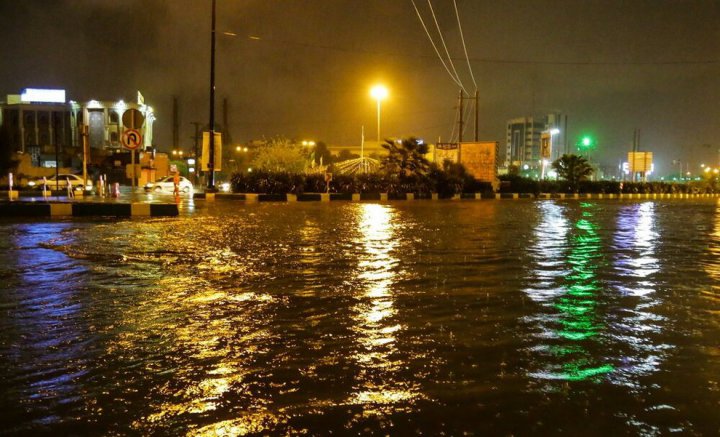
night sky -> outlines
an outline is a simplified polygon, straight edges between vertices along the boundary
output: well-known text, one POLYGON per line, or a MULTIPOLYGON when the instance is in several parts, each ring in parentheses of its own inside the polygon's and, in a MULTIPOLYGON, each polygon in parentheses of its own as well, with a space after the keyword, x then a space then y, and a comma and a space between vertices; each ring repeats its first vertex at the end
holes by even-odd
MULTIPOLYGON (((720 1, 641 0, 489 1, 457 0, 462 29, 480 96, 480 138, 499 141, 505 147, 505 121, 514 117, 558 111, 568 114, 570 139, 586 132, 598 138, 598 158, 607 164, 617 163, 631 146, 634 128, 641 129, 642 149, 653 151, 661 171, 674 159, 706 160, 700 153, 716 157, 720 142, 720 1)), ((222 98, 228 98, 231 136, 235 142, 279 135, 345 145, 359 143, 363 125, 368 140, 375 140, 376 107, 367 90, 376 82, 385 82, 391 98, 382 105, 382 136, 419 136, 431 141, 451 139, 459 90, 438 59, 409 0, 217 0, 216 120, 222 122, 222 98)), ((66 88, 69 99, 134 100, 138 89, 157 112, 155 140, 161 151, 171 149, 173 95, 180 103, 180 145, 190 149, 194 121, 208 123, 211 0, 0 0, 0 94, 14 94, 26 87, 66 88)), ((435 0, 432 4, 456 68, 468 92, 475 91, 464 55, 453 4, 451 0, 435 0)), ((431 31, 435 29, 426 0, 415 1, 431 31)), ((464 136, 472 138, 472 128, 464 136)))

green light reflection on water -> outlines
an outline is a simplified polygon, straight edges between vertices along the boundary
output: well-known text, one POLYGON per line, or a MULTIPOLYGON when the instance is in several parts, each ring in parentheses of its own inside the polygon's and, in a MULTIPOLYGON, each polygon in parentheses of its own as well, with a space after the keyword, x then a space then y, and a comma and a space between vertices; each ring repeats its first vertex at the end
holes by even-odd
POLYGON ((561 338, 579 343, 574 345, 561 346, 551 349, 555 355, 567 357, 571 360, 562 365, 562 371, 554 375, 555 378, 570 381, 580 381, 614 371, 614 366, 607 364, 595 365, 587 350, 581 342, 592 340, 597 336, 602 327, 596 316, 597 296, 600 289, 596 273, 601 255, 601 241, 597 231, 597 226, 591 221, 593 214, 588 209, 592 204, 584 203, 580 206, 585 209, 582 213, 583 218, 578 220, 574 227, 578 232, 571 240, 571 251, 567 258, 572 273, 567 276, 566 294, 559 298, 553 306, 560 312, 560 328, 556 334, 561 338))

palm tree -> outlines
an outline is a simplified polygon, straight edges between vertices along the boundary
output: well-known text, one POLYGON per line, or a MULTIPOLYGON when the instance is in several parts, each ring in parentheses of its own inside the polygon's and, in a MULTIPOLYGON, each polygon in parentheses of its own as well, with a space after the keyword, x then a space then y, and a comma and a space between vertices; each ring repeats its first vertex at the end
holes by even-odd
POLYGON ((567 181, 570 189, 573 192, 577 191, 580 181, 586 180, 593 173, 593 169, 587 160, 581 156, 569 154, 564 154, 562 157, 552 163, 552 166, 556 171, 559 177, 567 181))
POLYGON ((430 168, 430 162, 423 156, 428 153, 429 149, 427 144, 412 137, 400 141, 386 140, 382 147, 388 150, 388 156, 384 158, 382 165, 385 170, 392 174, 396 174, 400 176, 423 176, 427 174, 430 168))

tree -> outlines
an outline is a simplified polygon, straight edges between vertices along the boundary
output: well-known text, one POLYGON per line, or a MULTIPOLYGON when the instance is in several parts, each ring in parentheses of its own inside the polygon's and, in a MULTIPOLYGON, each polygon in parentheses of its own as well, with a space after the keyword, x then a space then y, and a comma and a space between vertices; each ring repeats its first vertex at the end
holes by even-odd
POLYGON ((322 160, 322 164, 327 166, 333 163, 333 156, 330 151, 326 143, 318 141, 315 146, 312 157, 318 165, 322 160))
POLYGON ((382 166, 389 174, 397 174, 400 176, 426 176, 430 168, 430 163, 425 157, 429 150, 428 144, 411 137, 400 141, 386 140, 382 147, 388 151, 388 155, 382 160, 382 166))
POLYGON ((258 148, 252 163, 253 168, 275 172, 279 172, 302 173, 308 165, 308 158, 300 147, 283 138, 277 138, 269 141, 264 145, 258 148))
POLYGON ((593 172, 592 168, 588 161, 582 156, 565 154, 560 158, 552 163, 552 167, 557 171, 559 177, 567 181, 571 191, 577 191, 580 182, 588 179, 593 172))

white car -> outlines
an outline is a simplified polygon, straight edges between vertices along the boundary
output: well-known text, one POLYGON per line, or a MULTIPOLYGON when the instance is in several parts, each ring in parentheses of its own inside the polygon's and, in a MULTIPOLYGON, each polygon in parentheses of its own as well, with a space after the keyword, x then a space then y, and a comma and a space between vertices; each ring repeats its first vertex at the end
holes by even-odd
MULTIPOLYGON (((85 185, 82 177, 74 174, 59 174, 58 177, 57 184, 55 175, 46 178, 48 191, 57 189, 62 190, 67 190, 68 180, 74 191, 79 191, 86 190, 91 191, 93 188, 93 184, 89 180, 87 185, 85 185)), ((28 182, 28 186, 32 188, 43 189, 43 179, 37 179, 37 180, 28 182)))
MULTIPOLYGON (((146 192, 168 193, 172 194, 174 191, 174 176, 166 176, 154 182, 147 183, 144 188, 146 192)), ((179 192, 186 193, 192 192, 193 186, 191 182, 185 177, 179 177, 179 192)))

